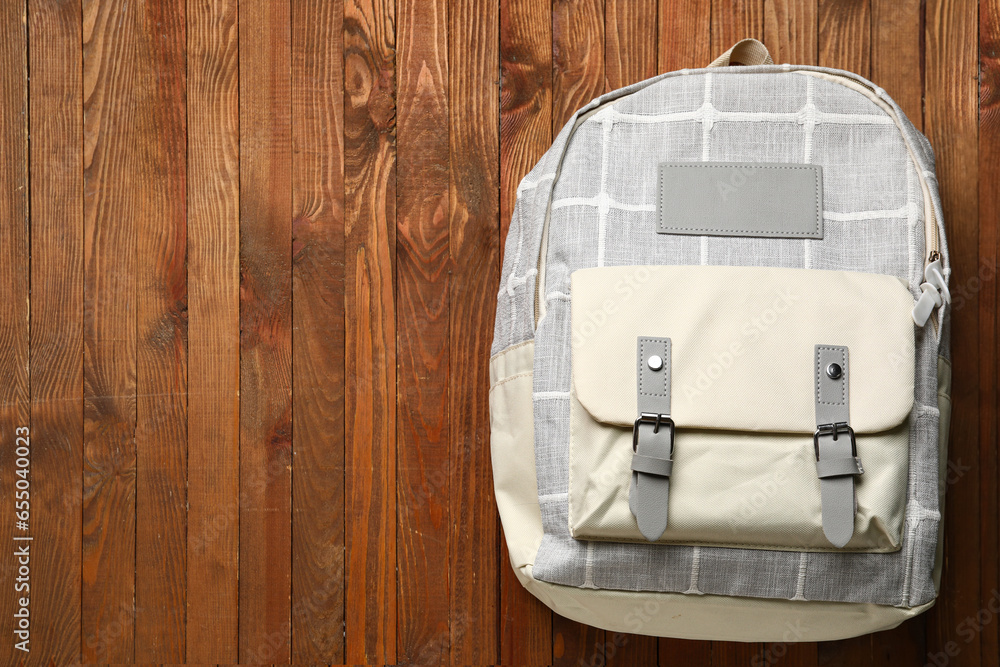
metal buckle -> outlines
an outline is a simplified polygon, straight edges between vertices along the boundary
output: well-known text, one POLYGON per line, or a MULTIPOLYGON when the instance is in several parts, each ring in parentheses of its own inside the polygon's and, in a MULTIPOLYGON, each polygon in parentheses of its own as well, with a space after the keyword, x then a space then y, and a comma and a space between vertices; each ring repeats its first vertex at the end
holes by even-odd
POLYGON ((633 431, 633 452, 637 452, 639 427, 640 423, 654 424, 654 433, 658 433, 659 429, 661 425, 665 426, 670 430, 671 455, 672 455, 674 443, 675 425, 673 421, 669 415, 654 413, 641 413, 634 422, 633 431))
POLYGON ((852 449, 852 456, 857 457, 857 451, 855 433, 852 427, 847 422, 839 422, 832 424, 827 424, 819 425, 814 434, 814 448, 816 460, 819 461, 819 437, 825 435, 832 435, 834 441, 838 440, 838 435, 842 433, 847 433, 850 438, 852 449))

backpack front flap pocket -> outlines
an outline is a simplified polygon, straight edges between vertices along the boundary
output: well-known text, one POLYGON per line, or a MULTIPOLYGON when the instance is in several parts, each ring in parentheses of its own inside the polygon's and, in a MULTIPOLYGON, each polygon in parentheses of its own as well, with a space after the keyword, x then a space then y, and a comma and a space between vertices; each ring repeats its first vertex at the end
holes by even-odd
POLYGON ((804 550, 894 551, 900 548, 908 470, 909 418, 914 398, 914 349, 913 300, 903 281, 884 275, 796 269, 710 266, 627 266, 577 270, 572 276, 572 373, 569 511, 570 530, 575 538, 804 550))

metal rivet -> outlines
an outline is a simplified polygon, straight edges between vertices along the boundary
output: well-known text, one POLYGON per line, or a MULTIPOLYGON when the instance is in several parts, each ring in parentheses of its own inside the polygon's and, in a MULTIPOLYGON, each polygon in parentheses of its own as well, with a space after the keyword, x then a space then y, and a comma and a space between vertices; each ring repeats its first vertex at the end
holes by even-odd
POLYGON ((653 355, 648 358, 647 363, 650 369, 654 371, 657 371, 663 368, 663 361, 661 357, 657 355, 653 355))
POLYGON ((826 371, 827 376, 831 379, 836 380, 841 378, 842 374, 842 369, 840 365, 835 363, 832 363, 827 366, 826 371))

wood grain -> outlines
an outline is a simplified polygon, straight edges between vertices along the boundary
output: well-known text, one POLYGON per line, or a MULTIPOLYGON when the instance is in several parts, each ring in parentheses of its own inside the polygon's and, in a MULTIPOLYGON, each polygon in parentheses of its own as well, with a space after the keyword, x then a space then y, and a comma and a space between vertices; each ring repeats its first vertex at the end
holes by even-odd
MULTIPOLYGON (((552 136, 554 137, 577 110, 604 91, 604 0, 553 0, 552 13, 552 67, 553 71, 552 114, 552 136)), ((604 631, 577 622, 554 613, 552 617, 553 647, 553 664, 560 665, 576 664, 578 660, 603 659, 604 631)))
POLYGON ((136 5, 137 19, 135 114, 137 199, 136 204, 136 327, 137 337, 136 474, 135 661, 156 663, 183 662, 186 654, 185 610, 186 606, 187 466, 187 371, 186 156, 185 3, 181 0, 136 5))
POLYGON ((698 68, 707 66, 716 56, 711 39, 712 11, 712 0, 659 0, 658 9, 658 72, 663 73, 688 68, 698 68))
POLYGON ((816 65, 818 56, 818 0, 770 0, 764 4, 764 41, 775 63, 787 63, 807 65, 816 65))
POLYGON ((291 317, 292 183, 290 73, 290 9, 287 2, 243 3, 239 8, 240 183, 240 468, 239 655, 241 662, 290 661, 292 399, 291 392, 291 317))
MULTIPOLYGON (((5 158, 0 164, 0 227, 0 284, 8 287, 0 293, 0 440, 0 503, 18 512, 31 511, 30 489, 17 489, 20 454, 30 455, 30 392, 28 376, 29 354, 29 275, 30 266, 28 198, 28 45, 23 4, 8 3, 0 7, 0 115, 5 121, 0 127, 0 152, 5 158), (18 442, 19 435, 26 439, 18 442)), ((15 649, 17 638, 0 644, 0 662, 13 665, 24 654, 15 649)), ((29 532, 16 529, 13 519, 0 522, 0 542, 12 545, 14 536, 26 536, 29 532)), ((0 617, 11 620, 19 610, 18 596, 9 595, 0 600, 0 617)), ((12 561, 0 564, 0 581, 12 587, 16 576, 12 561)), ((5 621, 0 627, 13 638, 12 621, 5 621)))
POLYGON ((344 662, 344 365, 344 211, 343 118, 343 3, 339 0, 295 0, 291 5, 292 45, 293 236, 293 402, 295 406, 293 422, 292 662, 344 662))
POLYGON ((240 370, 239 337, 239 121, 237 17, 236 0, 213 0, 203 3, 189 3, 187 16, 188 276, 189 340, 187 589, 187 621, 186 644, 188 663, 235 662, 238 657, 239 455, 239 387, 240 370))
POLYGON ((407 0, 398 3, 396 225, 397 381, 398 619, 397 660, 408 664, 444 663, 450 659, 450 495, 451 461, 449 403, 450 322, 448 293, 450 286, 449 210, 450 192, 448 101, 447 4, 441 0, 407 0))
POLYGON ((500 607, 499 571, 510 567, 499 559, 499 524, 493 492, 489 438, 488 390, 489 384, 488 362, 495 310, 491 302, 499 287, 499 127, 496 121, 500 103, 498 15, 491 0, 462 0, 450 3, 448 56, 449 130, 449 249, 450 253, 449 312, 450 359, 449 364, 449 425, 451 437, 451 561, 450 660, 452 664, 491 664, 500 661, 499 630, 500 607), (477 49, 467 49, 465 41, 450 36, 469 34, 477 49))
MULTIPOLYGON (((711 9, 711 55, 709 62, 727 50, 742 39, 751 37, 760 40, 764 39, 764 0, 712 0, 711 9)), ((703 67, 709 63, 705 62, 697 65, 703 67)))
POLYGON ((395 145, 395 3, 389 0, 345 0, 344 14, 345 297, 346 336, 345 340, 346 376, 352 379, 345 392, 346 430, 346 554, 349 571, 359 575, 346 579, 346 661, 395 663, 397 627, 396 526, 396 340, 394 291, 396 230, 395 193, 396 170, 395 145))
MULTIPOLYGON (((514 208, 517 185, 547 149, 552 139, 552 15, 550 3, 543 0, 500 0, 500 57, 501 79, 500 104, 500 251, 502 260, 504 244, 514 208)), ((500 635, 502 664, 548 664, 552 659, 551 611, 521 586, 510 567, 505 544, 501 541, 500 568, 500 635)))
POLYGON ((552 0, 552 77, 553 81, 552 132, 553 137, 578 109, 600 94, 604 92, 604 0, 552 0))
MULTIPOLYGON (((980 550, 983 545, 981 504, 982 492, 979 459, 997 444, 981 441, 981 406, 980 375, 983 361, 980 335, 982 290, 974 283, 991 255, 981 255, 977 189, 978 171, 977 27, 977 8, 974 3, 932 0, 925 7, 925 103, 924 129, 936 153, 936 167, 945 218, 948 225, 953 284, 964 299, 952 310, 953 414, 948 460, 973 466, 973 474, 965 474, 948 486, 944 520, 946 528, 945 547, 947 556, 940 586, 946 592, 928 618, 928 655, 938 655, 953 642, 959 647, 961 665, 983 665, 978 641, 957 636, 966 617, 974 617, 994 593, 981 590, 983 574, 980 550)), ((996 653, 985 657, 988 665, 996 659, 996 653)), ((985 223, 986 230, 996 224, 994 220, 985 223)), ((992 307, 985 311, 995 317, 992 307)))
POLYGON ((819 0, 818 9, 819 33, 819 48, 818 65, 847 70, 868 78, 871 73, 871 0, 819 0))
POLYGON ((654 76, 657 72, 657 0, 605 0, 605 91, 613 90, 654 76))
POLYGON ((137 170, 135 118, 137 6, 109 0, 87 0, 83 5, 84 212, 85 216, 84 375, 85 380, 83 537, 82 654, 85 662, 128 662, 134 659, 135 602, 136 346, 136 209, 141 206, 141 184, 131 179, 137 170))
MULTIPOLYGON (((997 445, 1000 440, 1000 390, 998 386, 1000 363, 997 351, 1000 334, 1000 295, 994 270, 992 280, 981 280, 982 289, 980 301, 980 413, 982 421, 980 428, 982 466, 981 475, 981 563, 982 571, 981 588, 989 601, 1000 587, 1000 565, 997 561, 1000 550, 1000 521, 997 516, 1000 481, 998 477, 997 445)), ((979 58, 978 141, 978 216, 982 223, 979 231, 980 267, 997 267, 1000 263, 1000 231, 996 222, 1000 219, 1000 196, 996 187, 988 186, 1000 180, 1000 4, 994 0, 983 0, 979 5, 978 25, 979 58)), ((981 634, 980 650, 986 664, 995 656, 1000 656, 1000 631, 986 631, 981 634)))
POLYGON ((871 78, 889 94, 919 130, 923 127, 924 62, 922 55, 922 36, 923 2, 919 0, 871 0, 871 78))

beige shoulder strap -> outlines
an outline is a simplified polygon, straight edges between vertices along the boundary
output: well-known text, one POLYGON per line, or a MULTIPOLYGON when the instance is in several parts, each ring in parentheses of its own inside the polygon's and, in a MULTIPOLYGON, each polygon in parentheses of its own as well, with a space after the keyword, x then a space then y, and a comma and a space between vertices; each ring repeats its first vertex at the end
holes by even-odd
POLYGON ((752 37, 740 41, 712 62, 708 67, 723 67, 733 65, 769 65, 774 63, 765 45, 752 37))

